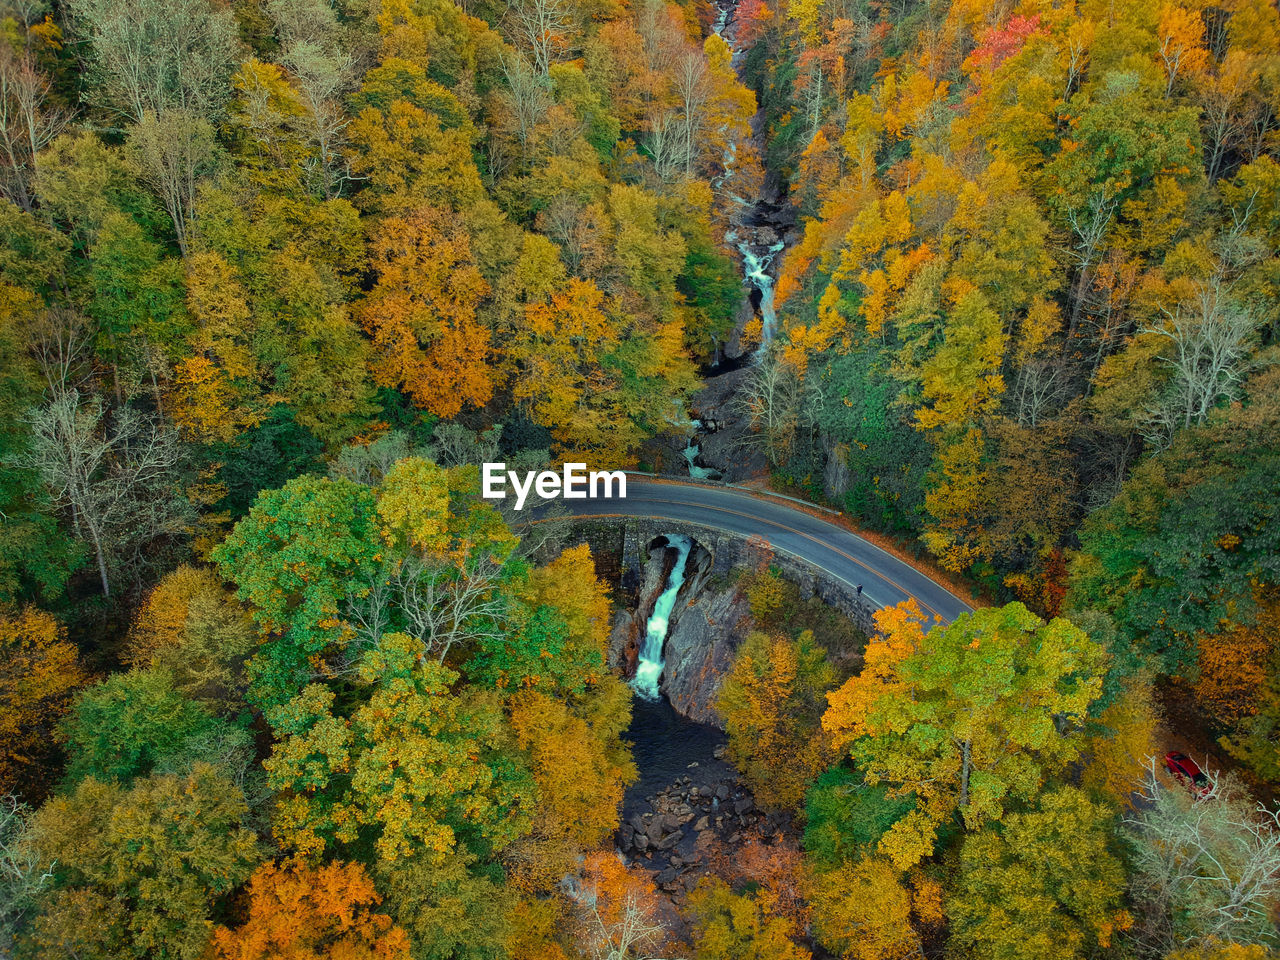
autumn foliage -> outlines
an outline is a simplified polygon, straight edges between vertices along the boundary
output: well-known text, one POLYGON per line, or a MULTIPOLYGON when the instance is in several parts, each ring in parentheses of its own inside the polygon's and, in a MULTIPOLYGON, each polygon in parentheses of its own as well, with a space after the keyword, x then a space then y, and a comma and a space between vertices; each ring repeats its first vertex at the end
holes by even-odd
POLYGON ((62 627, 49 615, 31 607, 0 616, 0 790, 13 791, 21 780, 39 783, 38 763, 49 750, 55 725, 70 707, 72 693, 88 679, 79 663, 76 650, 66 639, 62 627))
POLYGON ((1273 0, 895 0, 510 0, 17 0, 0 5, 0 956, 28 960, 750 960, 919 960, 1260 960, 1276 947, 1280 896, 1280 516, 1280 15, 1273 0), (667 744, 686 794, 654 790, 637 761, 669 704, 638 704, 624 674, 635 530, 480 497, 480 464, 678 473, 697 418, 704 467, 839 511, 831 526, 873 529, 916 566, 899 578, 876 547, 847 548, 856 618, 824 604, 839 576, 794 577, 785 544, 740 511, 756 567, 725 578, 727 514, 708 512, 713 569, 687 581, 692 607, 729 611, 695 681, 726 746, 696 759, 667 744), (950 622, 909 597, 930 568, 969 608, 950 622), (1167 777, 1160 758, 1179 745, 1203 766, 1203 784, 1167 777))
POLYGON ((233 929, 221 927, 214 932, 211 955, 218 960, 263 960, 285 956, 299 960, 408 960, 411 954, 408 936, 375 908, 381 900, 361 864, 332 862, 317 868, 269 863, 258 869, 248 883, 248 917, 245 923, 233 929))

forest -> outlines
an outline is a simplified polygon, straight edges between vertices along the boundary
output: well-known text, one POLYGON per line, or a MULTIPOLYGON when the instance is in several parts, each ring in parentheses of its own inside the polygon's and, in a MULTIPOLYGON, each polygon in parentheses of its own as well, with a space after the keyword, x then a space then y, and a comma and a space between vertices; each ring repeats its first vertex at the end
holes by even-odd
POLYGON ((1267 0, 0 0, 0 960, 1264 960, 1280 950, 1280 11, 1267 0), (944 623, 912 601, 879 609, 865 631, 803 592, 768 552, 721 583, 735 643, 707 710, 734 792, 692 785, 652 816, 629 815, 645 780, 636 724, 646 706, 615 649, 629 599, 601 554, 480 495, 482 463, 529 471, 569 462, 697 478, 697 468, 806 501, 958 592, 974 610, 944 623), (696 835, 699 861, 675 860, 671 837, 696 835), (1168 751, 1190 754, 1204 777, 1174 771, 1168 751))

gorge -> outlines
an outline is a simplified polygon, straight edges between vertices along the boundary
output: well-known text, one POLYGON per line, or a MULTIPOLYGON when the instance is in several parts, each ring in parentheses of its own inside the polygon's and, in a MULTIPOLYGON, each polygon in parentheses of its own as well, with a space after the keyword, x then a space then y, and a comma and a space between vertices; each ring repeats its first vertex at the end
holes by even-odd
MULTIPOLYGON (((702 371, 705 387, 693 402, 694 417, 687 422, 691 433, 681 453, 687 464, 688 475, 695 479, 742 479, 755 465, 750 458, 734 458, 746 426, 737 412, 739 390, 748 367, 765 356, 777 333, 774 288, 780 260, 795 222, 782 176, 765 166, 768 126, 762 105, 750 121, 751 137, 744 142, 729 140, 722 160, 723 173, 711 182, 728 225, 723 241, 737 254, 745 295, 731 336, 702 371), (752 323, 758 324, 758 334, 749 330, 752 323), (724 436, 707 441, 723 429, 724 436)), ((730 46, 732 65, 744 83, 742 59, 746 51, 739 41, 738 0, 721 0, 712 30, 730 46)))

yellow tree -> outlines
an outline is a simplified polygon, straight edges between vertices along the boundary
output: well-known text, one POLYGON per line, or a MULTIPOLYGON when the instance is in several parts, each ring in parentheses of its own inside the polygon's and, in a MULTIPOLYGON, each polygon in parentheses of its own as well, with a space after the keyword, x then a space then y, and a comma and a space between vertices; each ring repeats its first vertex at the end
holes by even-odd
POLYGON ((486 851, 504 847, 528 831, 531 805, 526 774, 499 754, 507 735, 495 703, 461 698, 449 690, 459 675, 426 657, 423 643, 399 632, 382 636, 378 647, 367 652, 358 666, 361 679, 374 687, 370 698, 347 716, 335 708, 335 692, 316 683, 305 688, 299 696, 268 713, 279 738, 265 764, 269 785, 282 793, 276 808, 276 834, 285 847, 307 856, 370 837, 379 857, 387 862, 415 856, 437 865, 467 843, 486 851))
POLYGON ((1092 727, 1083 752, 1087 759, 1082 779, 1085 786, 1106 795, 1119 804, 1132 805, 1134 794, 1149 757, 1156 755, 1160 749, 1159 730, 1161 716, 1148 675, 1140 674, 1126 681, 1126 686, 1113 703, 1104 709, 1092 727))
POLYGON ((533 302, 526 307, 524 324, 509 349, 518 369, 512 393, 517 401, 529 405, 536 419, 549 427, 563 451, 585 451, 613 446, 609 435, 615 431, 628 432, 630 425, 619 408, 611 375, 601 364, 602 358, 618 345, 617 329, 603 309, 604 295, 593 281, 571 278, 564 288, 553 293, 548 302, 533 302))
POLYGON ((794 808, 802 804, 807 787, 830 763, 834 753, 820 723, 822 698, 835 681, 834 671, 809 630, 794 641, 758 632, 750 634, 738 652, 732 671, 724 680, 716 703, 729 736, 728 755, 743 772, 761 802, 771 807, 794 808))
POLYGON ((1204 32, 1204 20, 1199 9, 1190 9, 1168 2, 1160 10, 1157 37, 1159 41, 1158 55, 1167 78, 1165 97, 1170 96, 1179 78, 1191 78, 1202 72, 1209 63, 1209 51, 1203 46, 1204 32))
POLYGON ((988 829, 966 837, 960 854, 960 875, 945 908, 952 925, 952 942, 980 960, 1018 960, 1031 956, 1048 960, 1075 960, 1109 947, 1114 934, 1133 923, 1122 906, 1126 882, 1124 866, 1114 850, 1114 813, 1106 806, 1092 801, 1078 788, 1061 787, 1042 796, 1033 811, 1009 814, 999 831, 988 829))
POLYGON ((895 823, 880 841, 880 850, 904 868, 931 854, 937 826, 955 816, 970 830, 1002 817, 1007 801, 1034 797, 1047 777, 1078 757, 1081 738, 1076 735, 1088 708, 1100 693, 1106 653, 1080 629, 1061 617, 1047 624, 1017 602, 1000 608, 983 608, 920 636, 920 616, 908 608, 908 618, 898 620, 904 637, 889 636, 884 642, 899 648, 918 642, 918 648, 902 657, 884 676, 854 677, 832 696, 822 724, 839 746, 848 750, 870 784, 888 784, 895 795, 916 794, 917 809, 895 823))
POLYGON ((66 640, 63 628, 51 615, 31 607, 0 614, 0 792, 13 792, 19 783, 34 775, 37 762, 50 749, 56 724, 69 709, 72 693, 88 680, 79 663, 76 647, 66 640))
POLYGON ((937 883, 917 873, 909 879, 903 872, 885 859, 873 857, 828 871, 812 872, 805 878, 805 894, 812 907, 814 936, 824 947, 849 960, 897 960, 922 955, 922 938, 918 926, 935 926, 942 920, 941 891, 937 883))
POLYGON ((255 330, 247 295, 235 270, 216 252, 198 252, 187 258, 187 307, 198 327, 189 345, 191 354, 176 364, 168 410, 188 438, 206 442, 226 442, 260 422, 274 398, 261 396, 258 386, 262 378, 253 348, 255 330))
POLYGON ((490 332, 476 313, 490 290, 472 258, 470 239, 456 217, 437 207, 420 207, 404 215, 384 218, 371 247, 371 263, 379 278, 358 312, 363 326, 371 336, 378 360, 372 372, 379 383, 404 389, 418 405, 441 417, 453 417, 465 406, 482 407, 494 393, 490 332))
POLYGON ((176 688, 194 699, 205 701, 210 707, 231 710, 239 709, 240 696, 247 682, 245 662, 260 638, 246 611, 223 587, 222 581, 211 568, 183 565, 166 575, 150 593, 137 614, 123 658, 136 667, 157 667, 170 672, 176 688))
POLYGON ((694 956, 699 960, 811 960, 810 952, 793 941, 799 932, 791 919, 775 912, 775 898, 768 890, 760 890, 752 894, 735 894, 721 879, 707 879, 690 895, 689 905, 694 918, 694 956))
POLYGON ((425 205, 465 210, 486 196, 472 156, 469 126, 445 125, 438 114, 404 100, 395 100, 383 111, 370 107, 363 109, 347 128, 351 145, 349 157, 353 174, 368 178, 368 186, 360 195, 360 201, 366 209, 377 212, 397 213, 425 205))
POLYGON ((518 692, 511 700, 510 720, 519 748, 526 752, 537 789, 537 800, 530 837, 518 840, 503 854, 519 885, 529 890, 548 890, 571 871, 583 851, 596 848, 618 827, 618 810, 625 786, 634 780, 637 772, 626 751, 618 749, 607 730, 599 730, 573 713, 565 703, 535 691, 518 692))

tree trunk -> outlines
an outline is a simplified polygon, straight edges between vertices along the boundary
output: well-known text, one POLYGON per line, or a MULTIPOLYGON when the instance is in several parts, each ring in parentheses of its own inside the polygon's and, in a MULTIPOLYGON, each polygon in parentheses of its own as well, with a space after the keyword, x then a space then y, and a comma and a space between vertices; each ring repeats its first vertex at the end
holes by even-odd
POLYGON ((962 766, 959 805, 962 809, 967 806, 968 800, 968 790, 971 762, 971 741, 967 740, 963 742, 962 751, 962 766))
POLYGON ((104 597, 110 597, 110 589, 105 557, 101 543, 100 536, 95 524, 86 519, 86 525, 89 530, 95 551, 104 597))

